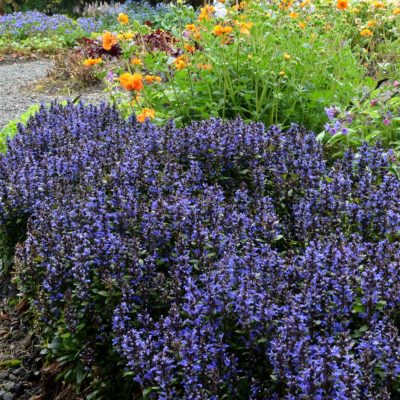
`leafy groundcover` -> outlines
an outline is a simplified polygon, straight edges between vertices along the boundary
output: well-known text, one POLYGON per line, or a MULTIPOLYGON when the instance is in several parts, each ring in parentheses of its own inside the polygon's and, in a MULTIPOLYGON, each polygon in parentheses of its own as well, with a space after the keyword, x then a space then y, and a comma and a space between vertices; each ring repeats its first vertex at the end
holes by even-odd
POLYGON ((262 124, 213 119, 178 129, 171 123, 164 127, 122 119, 111 106, 55 105, 41 109, 8 145, 8 152, 0 158, 0 212, 3 235, 16 241, 15 262, 22 290, 30 298, 47 350, 65 366, 64 378, 80 385, 97 382, 97 388, 121 381, 122 393, 142 392, 149 399, 361 399, 385 399, 397 393, 400 368, 399 305, 400 281, 399 267, 400 183, 388 172, 387 153, 363 145, 357 157, 349 152, 332 166, 327 163, 314 135, 295 125, 284 132, 274 126, 266 130, 262 124))

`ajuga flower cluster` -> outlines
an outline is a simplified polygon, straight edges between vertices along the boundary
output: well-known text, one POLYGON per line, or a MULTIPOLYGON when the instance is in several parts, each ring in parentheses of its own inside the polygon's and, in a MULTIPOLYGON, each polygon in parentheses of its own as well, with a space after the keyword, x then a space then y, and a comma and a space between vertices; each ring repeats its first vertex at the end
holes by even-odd
POLYGON ((389 399, 398 392, 400 368, 399 304, 400 300, 400 245, 397 237, 400 227, 400 182, 387 171, 387 156, 376 148, 362 147, 357 158, 349 152, 331 167, 325 162, 321 147, 311 134, 294 125, 284 133, 274 126, 266 130, 262 124, 215 120, 195 123, 180 129, 171 124, 165 127, 122 120, 113 108, 80 105, 42 109, 10 143, 8 153, 1 158, 0 209, 2 224, 9 229, 16 220, 26 225, 26 235, 16 249, 16 262, 22 273, 22 287, 30 295, 49 336, 61 332, 72 335, 86 373, 97 375, 106 361, 123 359, 128 380, 152 399, 389 399))

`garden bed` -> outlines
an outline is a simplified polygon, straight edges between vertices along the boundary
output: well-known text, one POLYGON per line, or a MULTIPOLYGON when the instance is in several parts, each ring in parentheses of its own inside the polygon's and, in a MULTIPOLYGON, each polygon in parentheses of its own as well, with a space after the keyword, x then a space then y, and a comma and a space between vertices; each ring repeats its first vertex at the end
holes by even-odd
POLYGON ((0 32, 0 53, 31 49, 52 56, 51 73, 48 60, 0 64, 0 126, 19 116, 2 131, 0 147, 0 276, 4 298, 0 315, 0 334, 4 338, 0 352, 0 398, 69 399, 217 400, 312 399, 397 399, 400 395, 400 241, 399 174, 400 136, 400 9, 393 3, 339 0, 335 2, 226 2, 207 4, 197 10, 180 2, 163 7, 136 6, 131 3, 86 7, 84 19, 31 13, 6 16, 0 32))

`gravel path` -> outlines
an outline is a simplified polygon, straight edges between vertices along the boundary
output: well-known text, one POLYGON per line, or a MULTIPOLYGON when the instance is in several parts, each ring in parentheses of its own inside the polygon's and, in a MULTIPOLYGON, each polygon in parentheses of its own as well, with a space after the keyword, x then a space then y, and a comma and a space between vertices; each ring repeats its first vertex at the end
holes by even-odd
MULTIPOLYGON (((75 93, 70 96, 46 92, 42 93, 33 91, 33 84, 38 80, 46 77, 47 72, 51 65, 50 61, 44 60, 32 61, 9 63, 0 63, 0 130, 11 120, 19 117, 23 113, 32 105, 43 102, 46 103, 55 100, 74 99, 78 95, 75 93)), ((81 99, 86 102, 97 103, 107 98, 106 94, 100 91, 89 88, 81 93, 81 99)))

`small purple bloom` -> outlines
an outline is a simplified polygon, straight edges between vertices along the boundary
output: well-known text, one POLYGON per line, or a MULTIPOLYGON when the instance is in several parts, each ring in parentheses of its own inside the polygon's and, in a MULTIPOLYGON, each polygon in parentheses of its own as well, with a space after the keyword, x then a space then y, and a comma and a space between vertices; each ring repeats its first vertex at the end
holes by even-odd
POLYGON ((331 121, 334 117, 335 118, 338 113, 338 111, 336 107, 334 106, 327 108, 326 106, 325 111, 327 116, 331 121))
POLYGON ((105 80, 106 78, 106 81, 110 83, 114 83, 115 80, 117 76, 111 69, 107 74, 105 80))

